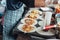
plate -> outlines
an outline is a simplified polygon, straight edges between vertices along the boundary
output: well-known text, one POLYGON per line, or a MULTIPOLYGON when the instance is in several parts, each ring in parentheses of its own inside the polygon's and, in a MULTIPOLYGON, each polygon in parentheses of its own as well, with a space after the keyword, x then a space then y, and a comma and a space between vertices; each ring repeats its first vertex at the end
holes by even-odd
POLYGON ((35 31, 39 34, 45 36, 54 36, 54 32, 50 31, 52 30, 47 31, 43 31, 41 27, 40 27, 35 31))
POLYGON ((42 14, 42 12, 36 9, 30 9, 25 16, 26 17, 30 15, 30 14, 35 15, 32 13, 38 13, 36 14, 37 18, 42 14))
POLYGON ((39 14, 43 14, 42 13, 40 10, 36 9, 31 9, 27 12, 29 13, 33 12, 31 11, 38 12, 39 14))
POLYGON ((32 25, 29 26, 32 26, 34 29, 28 32, 24 31, 23 30, 22 28, 24 27, 22 26, 26 24, 21 24, 19 25, 18 25, 17 29, 25 33, 31 33, 36 31, 36 27, 32 25))
POLYGON ((36 25, 37 23, 37 21, 33 19, 29 18, 25 18, 20 21, 25 24, 26 24, 25 21, 27 19, 33 20, 34 22, 34 23, 30 25, 36 25))

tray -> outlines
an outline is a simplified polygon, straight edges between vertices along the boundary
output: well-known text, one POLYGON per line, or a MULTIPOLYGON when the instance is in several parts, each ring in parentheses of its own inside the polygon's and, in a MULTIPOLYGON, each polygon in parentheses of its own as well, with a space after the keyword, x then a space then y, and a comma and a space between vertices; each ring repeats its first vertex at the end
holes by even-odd
MULTIPOLYGON (((35 36, 45 38, 50 38, 56 36, 54 35, 49 36, 47 35, 41 35, 36 32, 31 33, 25 33, 30 35, 33 36, 35 36)), ((17 27, 20 23, 21 25, 20 19, 16 24, 14 29, 13 30, 13 34, 17 34, 17 35, 21 33, 25 34, 23 31, 22 33, 19 29, 18 31, 17 27)), ((24 18, 24 17, 29 9, 30 8, 25 8, 25 10, 23 14, 24 16, 23 15, 21 19, 24 18)), ((40 25, 38 23, 34 26, 39 27, 40 27, 40 25)), ((37 21, 42 21, 39 19, 37 19, 37 21)), ((36 9, 41 10, 39 8, 36 9)))

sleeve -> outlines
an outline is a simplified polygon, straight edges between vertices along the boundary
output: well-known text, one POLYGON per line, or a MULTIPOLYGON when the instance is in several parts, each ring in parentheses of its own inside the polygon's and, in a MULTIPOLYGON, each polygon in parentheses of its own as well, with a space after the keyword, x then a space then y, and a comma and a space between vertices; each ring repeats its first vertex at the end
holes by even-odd
POLYGON ((19 1, 15 0, 7 0, 7 9, 10 10, 15 10, 20 8, 23 4, 23 3, 18 0, 19 1))

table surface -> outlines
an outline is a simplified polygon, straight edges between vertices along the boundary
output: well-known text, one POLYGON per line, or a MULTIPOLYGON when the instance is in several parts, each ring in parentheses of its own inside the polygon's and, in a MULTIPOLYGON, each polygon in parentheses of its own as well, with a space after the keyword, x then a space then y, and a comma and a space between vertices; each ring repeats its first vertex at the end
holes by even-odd
POLYGON ((25 35, 28 36, 26 35, 33 36, 43 38, 50 39, 48 38, 53 38, 54 37, 55 39, 55 35, 53 36, 45 36, 41 35, 36 32, 32 33, 26 33, 26 34, 20 31, 16 28, 14 29, 13 30, 13 35, 18 35, 18 37, 21 33, 21 35, 25 35))

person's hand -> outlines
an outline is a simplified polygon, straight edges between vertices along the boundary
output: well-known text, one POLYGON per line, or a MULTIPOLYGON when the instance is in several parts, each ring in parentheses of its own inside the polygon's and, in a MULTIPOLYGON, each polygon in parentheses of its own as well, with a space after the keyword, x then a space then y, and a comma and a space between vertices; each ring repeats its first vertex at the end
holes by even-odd
POLYGON ((37 7, 41 7, 45 6, 45 0, 35 0, 34 4, 36 8, 37 7))

